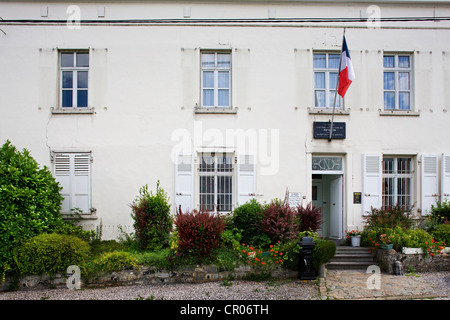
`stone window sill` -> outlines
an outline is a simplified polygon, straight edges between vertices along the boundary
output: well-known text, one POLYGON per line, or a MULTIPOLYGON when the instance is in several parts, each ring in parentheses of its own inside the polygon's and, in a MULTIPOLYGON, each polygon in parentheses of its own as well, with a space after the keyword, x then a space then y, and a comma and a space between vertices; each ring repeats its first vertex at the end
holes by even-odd
POLYGON ((420 112, 417 112, 409 110, 381 110, 380 108, 379 113, 379 115, 382 116, 420 116, 420 112))
POLYGON ((94 114, 95 109, 94 108, 78 109, 59 109, 51 108, 51 113, 54 114, 94 114))
MULTIPOLYGON (((333 113, 333 112, 332 108, 308 108, 308 113, 312 115, 321 115, 319 114, 328 115, 332 115, 333 113)), ((335 115, 350 115, 350 109, 346 109, 344 110, 336 108, 334 112, 335 115)))
POLYGON ((197 114, 237 114, 237 108, 212 108, 196 107, 198 108, 194 108, 194 113, 197 114))

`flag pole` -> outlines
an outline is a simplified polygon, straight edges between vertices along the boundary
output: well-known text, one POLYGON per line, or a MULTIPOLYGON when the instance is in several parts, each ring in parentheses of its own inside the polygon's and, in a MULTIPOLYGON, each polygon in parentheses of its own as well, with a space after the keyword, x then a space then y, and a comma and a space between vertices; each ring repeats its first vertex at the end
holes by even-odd
POLYGON ((328 138, 329 143, 332 139, 332 134, 334 118, 335 111, 335 107, 338 89, 339 83, 339 78, 341 66, 342 58, 342 52, 345 36, 345 27, 343 33, 343 38, 340 52, 339 61, 338 73, 335 93, 334 98, 333 109, 332 113, 332 117, 330 127, 329 140, 328 138))

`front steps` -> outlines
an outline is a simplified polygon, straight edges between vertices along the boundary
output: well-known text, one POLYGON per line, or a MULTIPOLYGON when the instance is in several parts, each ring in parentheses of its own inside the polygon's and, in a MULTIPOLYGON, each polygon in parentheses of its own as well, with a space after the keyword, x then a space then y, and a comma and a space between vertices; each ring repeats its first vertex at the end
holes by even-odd
POLYGON ((370 265, 377 265, 377 263, 375 262, 373 254, 369 252, 369 248, 363 247, 340 246, 336 246, 336 254, 325 267, 329 270, 362 270, 366 271, 370 265))

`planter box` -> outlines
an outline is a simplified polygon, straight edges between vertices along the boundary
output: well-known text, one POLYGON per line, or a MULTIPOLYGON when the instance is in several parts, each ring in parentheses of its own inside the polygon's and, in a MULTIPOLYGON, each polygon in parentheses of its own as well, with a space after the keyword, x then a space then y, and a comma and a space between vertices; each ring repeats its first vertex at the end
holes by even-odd
MULTIPOLYGON (((421 254, 423 253, 422 248, 413 248, 403 247, 402 249, 402 253, 405 254, 421 254)), ((441 253, 450 253, 450 247, 445 247, 442 251, 441 249, 441 253)))
POLYGON ((380 248, 385 250, 389 250, 393 249, 393 244, 380 244, 380 248))
POLYGON ((421 248, 413 248, 403 247, 402 249, 402 253, 405 254, 422 254, 423 252, 421 248))

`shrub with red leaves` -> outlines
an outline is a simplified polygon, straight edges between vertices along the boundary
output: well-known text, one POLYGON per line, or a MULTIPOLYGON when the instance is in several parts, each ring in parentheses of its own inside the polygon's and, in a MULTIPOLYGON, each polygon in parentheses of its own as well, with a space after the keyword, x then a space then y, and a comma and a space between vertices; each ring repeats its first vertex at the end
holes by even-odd
POLYGON ((213 250, 219 247, 221 239, 221 236, 225 228, 225 223, 222 217, 214 213, 203 211, 185 212, 183 213, 180 208, 176 214, 175 220, 174 222, 177 230, 178 238, 178 253, 189 259, 193 259, 195 261, 201 261, 204 259, 209 257, 213 250))
POLYGON ((260 223, 263 231, 265 233, 275 242, 280 241, 285 241, 293 239, 297 237, 299 230, 299 221, 298 216, 296 211, 287 204, 275 201, 271 203, 265 207, 263 213, 263 217, 260 223))
POLYGON ((295 209, 300 220, 300 227, 299 232, 307 231, 311 231, 315 232, 320 228, 322 223, 322 219, 321 208, 312 205, 312 203, 308 203, 306 207, 298 206, 295 209))

